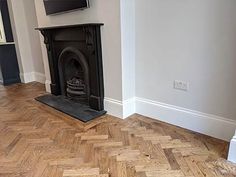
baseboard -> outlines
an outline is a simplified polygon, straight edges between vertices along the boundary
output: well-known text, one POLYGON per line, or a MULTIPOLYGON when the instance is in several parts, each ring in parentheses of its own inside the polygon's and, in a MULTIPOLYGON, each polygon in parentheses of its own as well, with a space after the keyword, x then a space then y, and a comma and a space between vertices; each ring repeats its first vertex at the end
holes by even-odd
POLYGON ((213 115, 199 112, 196 111, 170 105, 154 101, 141 98, 136 98, 136 113, 152 118, 165 122, 178 126, 197 132, 211 136, 217 138, 224 140, 229 141, 232 137, 236 128, 236 121, 213 115))
POLYGON ((33 72, 29 73, 20 73, 20 76, 22 83, 29 83, 34 81, 34 76, 33 72))
POLYGON ((136 112, 135 107, 135 98, 130 98, 132 99, 129 99, 123 102, 123 117, 124 119, 132 115, 136 112))
POLYGON ((132 98, 122 102, 122 101, 117 100, 109 98, 105 98, 104 102, 105 108, 106 111, 111 115, 119 118, 124 119, 135 113, 135 98, 132 98))
POLYGON ((51 93, 51 85, 50 87, 51 81, 47 80, 45 82, 46 91, 49 93, 51 93))
POLYGON ((21 80, 23 83, 27 83, 34 82, 34 81, 39 82, 45 84, 45 81, 46 79, 44 74, 36 72, 32 72, 28 73, 21 73, 20 76, 21 80))
POLYGON ((45 74, 40 73, 36 72, 34 72, 34 77, 35 81, 39 82, 40 83, 45 84, 46 79, 45 74))
POLYGON ((123 118, 123 105, 122 101, 117 100, 109 98, 105 98, 104 101, 104 108, 107 112, 108 114, 119 118, 123 118))
POLYGON ((236 132, 235 130, 235 135, 232 139, 230 143, 229 153, 228 156, 228 160, 231 162, 236 163, 236 132))

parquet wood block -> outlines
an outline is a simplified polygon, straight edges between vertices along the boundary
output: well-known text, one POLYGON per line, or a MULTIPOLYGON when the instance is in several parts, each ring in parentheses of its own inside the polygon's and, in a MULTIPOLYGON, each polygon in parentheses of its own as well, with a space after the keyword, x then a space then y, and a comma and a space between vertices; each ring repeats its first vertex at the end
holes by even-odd
POLYGON ((236 176, 236 166, 224 160, 228 147, 228 143, 183 129, 160 122, 138 115, 134 115, 124 121, 108 115, 98 118, 88 123, 83 123, 53 109, 35 101, 34 98, 45 93, 43 85, 37 83, 19 84, 14 86, 6 87, 0 86, 0 177, 201 177, 210 176, 231 177, 236 176))

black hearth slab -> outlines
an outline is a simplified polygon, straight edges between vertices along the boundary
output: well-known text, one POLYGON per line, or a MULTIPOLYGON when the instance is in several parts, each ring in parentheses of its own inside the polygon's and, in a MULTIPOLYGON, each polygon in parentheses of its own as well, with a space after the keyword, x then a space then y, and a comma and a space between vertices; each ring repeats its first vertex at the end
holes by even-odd
POLYGON ((87 122, 92 120, 105 114, 106 114, 106 111, 97 111, 92 109, 87 106, 76 102, 70 99, 63 96, 56 96, 49 94, 48 94, 36 98, 36 100, 49 106, 55 109, 71 116, 84 122, 87 122))

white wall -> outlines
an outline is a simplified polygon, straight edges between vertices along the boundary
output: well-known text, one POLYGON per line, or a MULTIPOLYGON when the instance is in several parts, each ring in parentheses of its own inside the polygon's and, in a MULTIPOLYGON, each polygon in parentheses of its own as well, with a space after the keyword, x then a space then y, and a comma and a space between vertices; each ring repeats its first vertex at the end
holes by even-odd
POLYGON ((140 0, 136 0, 136 96, 156 101, 215 115, 231 119, 236 121, 236 72, 235 68, 236 64, 236 0, 177 0, 150 0, 146 1, 140 0), (173 90, 173 81, 177 79, 189 82, 190 87, 188 92, 173 90))
POLYGON ((26 83, 34 81, 45 82, 44 70, 42 58, 42 54, 40 44, 39 36, 38 32, 33 29, 37 26, 37 19, 35 10, 34 1, 30 0, 8 0, 9 10, 13 30, 14 40, 16 45, 18 60, 22 81, 26 83))
POLYGON ((135 112, 135 105, 134 101, 135 95, 135 0, 122 0, 120 1, 121 11, 121 18, 120 16, 121 24, 121 41, 122 69, 122 86, 123 106, 123 118, 127 117, 131 115, 135 112))
POLYGON ((122 56, 122 65, 123 73, 122 71, 123 77, 122 76, 123 83, 123 100, 126 100, 135 97, 135 1, 133 0, 121 0, 121 26, 122 56))
POLYGON ((236 72, 235 68, 236 64, 236 52, 235 48, 236 44, 236 1, 234 0, 173 0, 150 0, 146 1, 140 0, 135 0, 135 26, 136 32, 135 43, 136 69, 135 73, 136 81, 136 112, 144 115, 198 132, 222 139, 226 140, 230 140, 233 135, 236 128, 236 72), (173 89, 173 84, 174 80, 181 80, 189 83, 189 89, 187 92, 173 89))
MULTIPOLYGON (((98 0, 90 0, 91 7, 83 11, 78 11, 52 16, 46 16, 44 6, 42 0, 35 0, 36 9, 38 21, 38 26, 40 27, 62 25, 74 24, 89 23, 94 23, 99 22, 104 23, 104 27, 102 27, 102 39, 103 57, 104 71, 105 97, 109 99, 113 99, 118 101, 122 101, 122 85, 121 52, 121 40, 120 17, 120 1, 114 0, 98 0)), ((48 64, 48 60, 45 47, 41 42, 43 50, 43 55, 47 80, 51 80, 50 79, 48 64)))
POLYGON ((36 15, 36 11, 34 1, 30 0, 24 0, 24 4, 26 15, 27 25, 28 31, 28 35, 30 36, 29 40, 30 39, 31 48, 32 56, 33 60, 34 72, 36 72, 44 74, 44 70, 42 57, 42 53, 41 48, 39 35, 37 31, 36 32, 35 27, 38 27, 38 24, 36 15))

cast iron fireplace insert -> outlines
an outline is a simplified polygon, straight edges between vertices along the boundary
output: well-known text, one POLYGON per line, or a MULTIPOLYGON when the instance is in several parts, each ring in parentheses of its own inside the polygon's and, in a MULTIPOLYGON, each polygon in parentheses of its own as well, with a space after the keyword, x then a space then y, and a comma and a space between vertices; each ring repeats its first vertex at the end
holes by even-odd
POLYGON ((44 42, 46 45, 50 70, 51 80, 51 94, 46 94, 35 99, 56 109, 80 120, 86 122, 107 113, 104 110, 104 91, 102 59, 101 38, 101 33, 100 28, 104 24, 96 23, 94 24, 82 24, 66 26, 49 27, 41 28, 37 28, 44 37, 44 42))

